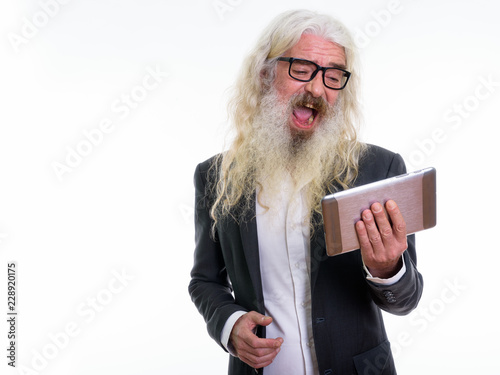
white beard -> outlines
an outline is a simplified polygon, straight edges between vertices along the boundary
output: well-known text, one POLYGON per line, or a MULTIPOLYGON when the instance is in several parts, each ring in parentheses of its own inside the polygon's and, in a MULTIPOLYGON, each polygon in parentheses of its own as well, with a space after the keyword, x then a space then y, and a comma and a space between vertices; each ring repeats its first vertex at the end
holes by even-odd
MULTIPOLYGON (((249 157, 250 166, 257 171, 257 180, 264 193, 260 197, 264 200, 258 202, 265 207, 272 208, 272 204, 281 194, 283 176, 290 175, 293 183, 291 194, 298 193, 305 187, 318 184, 325 185, 331 178, 329 173, 337 148, 342 118, 340 102, 340 96, 334 106, 328 105, 328 110, 318 119, 320 122, 309 138, 293 138, 288 122, 292 111, 291 104, 280 102, 276 93, 273 89, 263 97, 260 108, 260 113, 256 116, 252 130, 249 157)), ((313 202, 308 202, 309 206, 313 202)))

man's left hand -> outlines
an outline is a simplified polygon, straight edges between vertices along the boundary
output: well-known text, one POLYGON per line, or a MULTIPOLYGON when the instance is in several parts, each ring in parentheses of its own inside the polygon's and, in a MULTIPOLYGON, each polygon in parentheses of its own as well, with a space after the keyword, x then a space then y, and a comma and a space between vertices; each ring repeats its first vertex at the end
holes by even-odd
POLYGON ((389 278, 395 275, 400 269, 402 265, 402 255, 408 246, 407 239, 406 224, 400 211, 397 205, 393 200, 388 200, 385 205, 390 221, 386 215, 381 204, 377 202, 362 213, 361 220, 356 223, 356 230, 360 244, 361 252, 364 264, 374 277, 385 278, 389 278))

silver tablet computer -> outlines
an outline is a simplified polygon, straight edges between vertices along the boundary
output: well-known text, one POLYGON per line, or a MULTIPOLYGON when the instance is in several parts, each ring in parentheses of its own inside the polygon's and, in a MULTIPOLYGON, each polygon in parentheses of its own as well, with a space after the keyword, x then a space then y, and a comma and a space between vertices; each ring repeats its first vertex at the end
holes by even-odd
POLYGON ((386 179, 325 196, 322 201, 322 207, 327 254, 331 256, 358 249, 360 247, 354 224, 361 219, 361 213, 375 202, 379 202, 384 206, 387 201, 391 199, 396 202, 405 220, 408 234, 434 227, 436 223, 436 170, 432 168, 427 168, 418 171, 386 179))

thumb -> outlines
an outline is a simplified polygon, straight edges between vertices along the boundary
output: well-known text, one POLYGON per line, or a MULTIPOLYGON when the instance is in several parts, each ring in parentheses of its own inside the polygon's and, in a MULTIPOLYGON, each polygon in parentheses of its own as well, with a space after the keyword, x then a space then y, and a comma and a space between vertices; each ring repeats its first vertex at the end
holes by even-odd
POLYGON ((253 322, 258 325, 263 326, 267 326, 272 323, 273 320, 272 317, 266 316, 256 312, 253 313, 251 317, 253 322))

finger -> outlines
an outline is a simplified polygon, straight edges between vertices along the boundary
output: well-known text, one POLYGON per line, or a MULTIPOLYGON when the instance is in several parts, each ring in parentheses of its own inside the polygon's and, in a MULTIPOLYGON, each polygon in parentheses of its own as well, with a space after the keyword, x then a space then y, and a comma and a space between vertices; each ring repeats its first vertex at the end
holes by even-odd
POLYGON ((259 368, 267 366, 271 363, 279 352, 283 340, 281 337, 276 339, 261 339, 256 336, 252 338, 247 342, 245 341, 239 342, 238 357, 246 363, 255 368, 259 368))
POLYGON ((232 333, 235 333, 238 337, 240 331, 254 331, 257 326, 262 325, 268 325, 272 321, 272 317, 267 317, 254 311, 252 311, 243 315, 235 322, 232 333))
POLYGON ((277 342, 274 346, 270 347, 256 347, 245 342, 242 346, 242 352, 244 355, 251 356, 255 361, 257 357, 258 358, 267 358, 274 355, 281 350, 281 344, 284 340, 280 338, 278 339, 272 339, 277 342))
POLYGON ((383 243, 385 243, 393 238, 393 230, 391 224, 388 219, 381 204, 377 202, 371 205, 371 209, 381 238, 383 243))
POLYGON ((368 237, 372 248, 374 253, 381 252, 384 248, 381 235, 380 235, 375 219, 371 210, 364 210, 362 216, 363 222, 364 222, 368 237))
POLYGON ((392 222, 393 232, 394 235, 398 241, 406 240, 407 232, 406 228, 406 224, 402 214, 397 204, 392 200, 387 201, 385 206, 390 218, 392 222))
POLYGON ((245 352, 240 355, 239 356, 240 359, 251 366, 252 367, 257 369, 260 368, 270 365, 278 354, 280 350, 280 348, 276 349, 272 352, 264 356, 256 356, 250 353, 245 352))
MULTIPOLYGON (((274 349, 280 347, 283 340, 282 338, 275 339, 269 338, 260 338, 256 335, 254 330, 255 326, 252 316, 248 316, 249 322, 242 321, 243 325, 237 328, 237 334, 242 342, 243 342, 251 348, 256 349, 263 348, 267 348, 274 349)), ((273 319, 269 317, 265 317, 266 319, 261 320, 256 318, 262 322, 266 322, 273 319)))
POLYGON ((245 350, 250 351, 258 355, 259 350, 266 350, 270 352, 280 347, 283 341, 281 338, 277 339, 267 338, 260 338, 252 332, 242 332, 241 337, 240 335, 241 341, 242 346, 245 350))
POLYGON ((267 317, 256 312, 249 312, 238 319, 235 324, 231 333, 230 339, 235 351, 238 356, 251 354, 255 357, 264 356, 268 355, 280 347, 283 340, 282 338, 275 339, 259 338, 254 332, 255 327, 260 324, 264 324, 268 325, 273 320, 269 317, 267 317))
POLYGON ((255 311, 251 311, 243 316, 247 325, 253 329, 257 326, 266 326, 272 323, 273 320, 272 317, 266 316, 259 313, 255 311))
POLYGON ((357 233, 360 246, 360 248, 363 254, 368 255, 374 252, 373 251, 368 235, 365 224, 364 224, 363 220, 360 220, 356 223, 355 228, 357 233))
POLYGON ((238 353, 238 357, 252 363, 253 367, 257 364, 272 361, 277 354, 280 350, 280 347, 275 349, 267 349, 253 350, 255 349, 245 350, 241 349, 238 353))
POLYGON ((272 322, 272 318, 260 314, 256 312, 249 312, 238 319, 235 324, 231 333, 230 339, 236 354, 241 360, 250 366, 257 369, 267 366, 271 363, 280 350, 280 347, 283 342, 283 338, 273 339, 262 339, 255 335, 254 328, 258 325, 267 325, 272 322))

